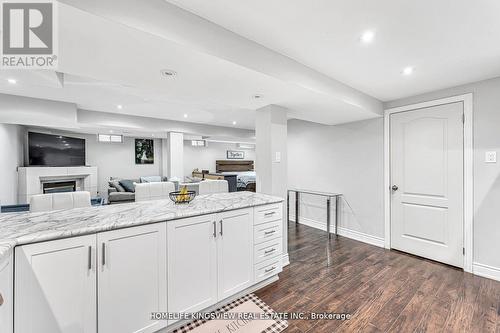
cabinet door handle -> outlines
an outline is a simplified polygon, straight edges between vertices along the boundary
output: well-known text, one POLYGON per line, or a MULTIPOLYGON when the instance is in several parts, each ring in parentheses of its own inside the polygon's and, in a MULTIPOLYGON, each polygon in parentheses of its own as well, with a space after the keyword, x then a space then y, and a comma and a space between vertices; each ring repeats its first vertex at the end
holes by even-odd
POLYGON ((220 225, 220 234, 222 237, 223 233, 223 220, 221 220, 219 221, 220 225))
POLYGON ((92 246, 88 246, 88 270, 91 270, 92 268, 92 246))
POLYGON ((263 253, 265 254, 268 254, 273 252, 277 249, 273 248, 269 250, 267 250, 263 253))
POLYGON ((276 232, 276 230, 270 230, 272 231, 267 231, 263 234, 267 235, 272 234, 275 232, 276 232))
POLYGON ((216 238, 217 234, 216 227, 216 223, 217 222, 213 221, 213 237, 216 238))
POLYGON ((105 243, 102 243, 102 265, 103 267, 106 263, 106 248, 105 243))
POLYGON ((271 212, 266 213, 263 215, 267 216, 270 216, 275 214, 277 212, 273 211, 271 212))
POLYGON ((277 267, 274 266, 270 268, 265 270, 264 272, 267 273, 272 271, 277 267))
POLYGON ((1 307, 4 303, 4 299, 2 294, 0 292, 0 305, 1 307))

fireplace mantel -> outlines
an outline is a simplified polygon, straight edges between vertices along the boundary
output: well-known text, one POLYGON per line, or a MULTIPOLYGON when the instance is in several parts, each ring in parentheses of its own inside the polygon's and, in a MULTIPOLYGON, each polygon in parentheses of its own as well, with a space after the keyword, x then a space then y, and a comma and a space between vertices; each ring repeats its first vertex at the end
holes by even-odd
POLYGON ((80 191, 89 191, 93 197, 97 195, 97 167, 18 167, 18 203, 23 204, 28 203, 32 195, 41 194, 43 193, 43 183, 47 182, 62 181, 76 181, 76 189, 80 191))

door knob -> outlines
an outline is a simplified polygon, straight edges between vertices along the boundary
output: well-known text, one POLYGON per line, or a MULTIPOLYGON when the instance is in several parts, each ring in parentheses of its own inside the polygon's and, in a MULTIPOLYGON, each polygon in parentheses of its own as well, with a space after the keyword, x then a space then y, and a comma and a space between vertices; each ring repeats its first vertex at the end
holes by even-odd
POLYGON ((394 185, 390 188, 394 191, 397 191, 398 190, 398 186, 396 185, 394 185))

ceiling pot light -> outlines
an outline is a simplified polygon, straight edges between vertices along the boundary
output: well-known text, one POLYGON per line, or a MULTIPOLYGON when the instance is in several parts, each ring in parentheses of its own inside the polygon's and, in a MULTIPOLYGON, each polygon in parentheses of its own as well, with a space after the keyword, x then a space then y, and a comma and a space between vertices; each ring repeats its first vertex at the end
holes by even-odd
POLYGON ((360 38, 360 41, 366 44, 370 43, 374 41, 375 35, 374 31, 368 30, 363 33, 360 38))
POLYGON ((124 107, 121 105, 117 105, 117 109, 121 109, 124 107))
POLYGON ((186 114, 183 115, 184 118, 188 118, 188 115, 186 114))
POLYGON ((178 74, 174 71, 169 69, 164 69, 160 71, 162 76, 165 77, 170 78, 175 76, 178 74))
POLYGON ((11 79, 7 79, 7 82, 10 84, 16 84, 17 82, 17 80, 13 79, 9 78, 11 79))
POLYGON ((233 121, 232 124, 235 125, 238 123, 235 121, 233 121))
POLYGON ((414 70, 415 69, 411 66, 407 66, 409 67, 405 67, 402 72, 403 75, 409 75, 413 74, 414 70))

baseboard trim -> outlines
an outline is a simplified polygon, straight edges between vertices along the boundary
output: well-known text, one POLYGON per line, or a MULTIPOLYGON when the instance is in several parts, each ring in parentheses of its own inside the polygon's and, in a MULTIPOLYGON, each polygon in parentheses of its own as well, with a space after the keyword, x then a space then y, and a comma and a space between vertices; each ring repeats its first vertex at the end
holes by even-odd
POLYGON ((472 268, 473 274, 476 275, 487 278, 495 280, 500 281, 500 268, 487 265, 478 263, 473 263, 472 268))
MULTIPOLYGON (((379 237, 371 235, 350 229, 343 227, 339 226, 338 233, 341 236, 349 238, 366 243, 372 245, 380 247, 384 247, 384 238, 379 237)), ((303 217, 300 217, 300 223, 320 230, 326 231, 326 227, 325 223, 303 217)), ((329 232, 334 232, 335 228, 332 224, 329 232)))

